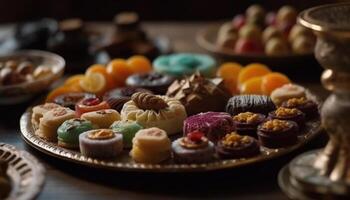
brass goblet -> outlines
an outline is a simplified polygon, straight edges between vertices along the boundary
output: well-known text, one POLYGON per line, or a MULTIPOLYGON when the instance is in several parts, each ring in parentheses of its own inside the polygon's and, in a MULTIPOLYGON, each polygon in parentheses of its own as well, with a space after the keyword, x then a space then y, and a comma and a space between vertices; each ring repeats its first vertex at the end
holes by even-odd
POLYGON ((325 102, 321 110, 322 125, 329 135, 330 140, 324 150, 307 152, 297 157, 289 164, 288 168, 281 170, 279 180, 280 185, 290 197, 298 199, 348 199, 350 195, 350 3, 339 3, 319 6, 308 9, 304 11, 299 15, 298 22, 301 25, 312 30, 317 35, 317 41, 315 49, 315 56, 319 63, 326 69, 323 73, 321 80, 324 87, 332 92, 325 102))

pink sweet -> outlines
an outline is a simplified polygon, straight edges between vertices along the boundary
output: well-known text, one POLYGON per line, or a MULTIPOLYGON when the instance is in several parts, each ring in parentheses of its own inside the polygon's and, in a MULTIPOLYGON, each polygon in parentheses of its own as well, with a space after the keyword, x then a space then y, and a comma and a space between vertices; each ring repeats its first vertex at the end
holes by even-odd
POLYGON ((185 136, 189 133, 196 131, 199 131, 205 134, 207 138, 215 143, 226 134, 231 132, 234 131, 234 123, 232 118, 228 113, 220 112, 207 112, 205 113, 201 113, 187 118, 184 122, 184 127, 183 131, 185 136))

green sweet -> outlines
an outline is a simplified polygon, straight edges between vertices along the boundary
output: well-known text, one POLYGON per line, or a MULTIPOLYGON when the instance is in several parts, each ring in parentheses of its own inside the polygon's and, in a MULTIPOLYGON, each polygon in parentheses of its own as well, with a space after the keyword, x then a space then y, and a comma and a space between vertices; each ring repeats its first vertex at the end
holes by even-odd
POLYGON ((79 135, 84 132, 94 129, 95 127, 90 121, 82 119, 76 118, 65 121, 58 129, 57 132, 58 136, 58 140, 65 143, 72 144, 79 144, 79 135))
POLYGON ((137 132, 143 128, 141 125, 136 122, 132 121, 117 121, 113 123, 110 128, 114 131, 122 134, 123 135, 123 139, 124 147, 130 148, 132 145, 132 140, 137 132))

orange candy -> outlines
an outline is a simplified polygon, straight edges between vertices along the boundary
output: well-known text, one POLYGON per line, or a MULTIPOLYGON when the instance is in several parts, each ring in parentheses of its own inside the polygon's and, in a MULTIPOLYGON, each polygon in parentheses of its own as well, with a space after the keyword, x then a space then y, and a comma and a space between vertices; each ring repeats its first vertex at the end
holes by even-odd
POLYGON ((145 57, 140 55, 136 55, 129 58, 128 57, 127 64, 129 68, 130 68, 133 73, 146 73, 151 71, 152 69, 152 65, 148 58, 145 57))
POLYGON ((269 73, 271 73, 271 71, 266 65, 258 63, 252 63, 243 68, 240 72, 238 76, 238 85, 240 86, 246 81, 254 77, 258 77, 263 76, 269 73))
POLYGON ((51 91, 48 95, 46 99, 46 102, 53 102, 56 97, 59 96, 63 94, 75 92, 82 92, 82 90, 80 88, 67 86, 62 86, 60 87, 59 87, 51 91))
POLYGON ((242 67, 240 64, 233 62, 229 62, 222 64, 219 68, 217 72, 217 76, 223 78, 224 80, 225 86, 229 89, 232 94, 234 94, 238 92, 237 87, 237 83, 238 75, 242 67))
POLYGON ((126 80, 128 76, 130 76, 133 72, 129 67, 125 59, 115 59, 108 63, 107 68, 107 73, 111 76, 112 76, 116 83, 121 86, 125 85, 125 80, 126 80))
POLYGON ((240 92, 242 94, 256 94, 261 95, 262 93, 261 87, 262 81, 262 77, 255 77, 246 81, 241 85, 240 92))
POLYGON ((266 76, 262 77, 261 89, 264 95, 270 95, 273 90, 291 82, 287 76, 281 73, 276 72, 265 75, 266 76))
POLYGON ((90 66, 87 70, 85 74, 87 75, 91 73, 98 73, 102 74, 105 78, 106 80, 106 84, 105 89, 108 90, 114 88, 116 85, 114 78, 108 73, 107 74, 107 70, 105 66, 100 64, 95 64, 91 66, 90 66))

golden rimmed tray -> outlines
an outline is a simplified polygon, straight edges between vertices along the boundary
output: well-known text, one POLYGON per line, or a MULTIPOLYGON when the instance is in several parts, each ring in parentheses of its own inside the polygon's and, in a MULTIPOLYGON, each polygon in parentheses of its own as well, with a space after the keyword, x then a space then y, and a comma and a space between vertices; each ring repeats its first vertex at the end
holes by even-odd
MULTIPOLYGON (((223 169, 239 167, 252 164, 263 161, 266 161, 289 153, 301 147, 310 141, 322 131, 320 119, 318 118, 307 122, 302 134, 299 137, 298 143, 290 147, 277 149, 272 149, 261 147, 261 154, 251 158, 238 159, 218 160, 213 162, 202 164, 177 164, 172 162, 172 159, 166 162, 159 164, 146 164, 136 163, 129 157, 129 150, 125 150, 117 159, 111 160, 104 160, 94 159, 83 156, 80 152, 60 147, 55 143, 45 141, 34 134, 35 131, 31 123, 32 108, 28 108, 26 112, 21 116, 20 123, 21 133, 24 140, 31 146, 44 153, 57 158, 60 159, 92 167, 123 171, 152 172, 183 172, 206 171, 218 170, 223 169)), ((315 96, 309 94, 309 98, 316 100, 315 96)))
POLYGON ((30 154, 24 151, 18 150, 13 146, 8 144, 0 143, 0 159, 5 161, 7 163, 8 167, 7 173, 9 177, 11 184, 11 190, 8 197, 5 199, 27 200, 34 199, 38 195, 42 188, 44 184, 45 178, 45 170, 41 163, 34 157, 30 154))

